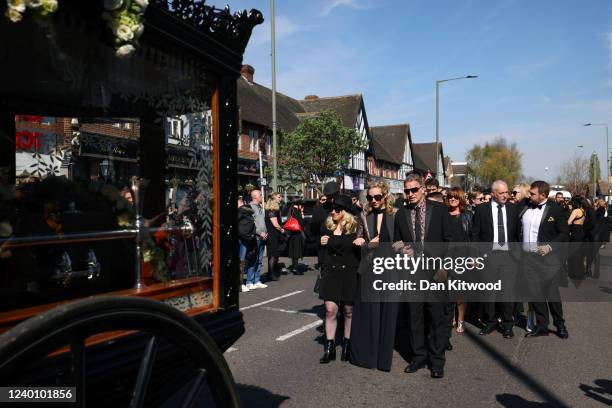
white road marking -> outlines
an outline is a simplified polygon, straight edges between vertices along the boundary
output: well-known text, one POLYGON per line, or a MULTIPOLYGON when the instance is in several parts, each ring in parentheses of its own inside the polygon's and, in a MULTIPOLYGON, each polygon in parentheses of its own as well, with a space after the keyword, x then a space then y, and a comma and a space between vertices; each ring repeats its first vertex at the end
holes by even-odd
POLYGON ((240 312, 241 311, 253 308, 282 299, 291 296, 298 294, 303 292, 305 290, 301 290, 293 292, 292 292, 278 297, 261 302, 251 305, 240 308, 240 312))
POLYGON ((237 351, 238 349, 233 347, 229 347, 225 352, 226 353, 230 353, 234 351, 237 351))
POLYGON ((318 319, 318 320, 311 323, 302 327, 291 332, 276 338, 276 341, 284 341, 290 338, 308 330, 317 327, 324 322, 320 319, 318 319))
POLYGON ((296 311, 294 310, 288 310, 279 308, 267 307, 262 307, 262 309, 268 310, 281 312, 293 314, 299 314, 308 316, 317 317, 317 314, 313 313, 296 311))

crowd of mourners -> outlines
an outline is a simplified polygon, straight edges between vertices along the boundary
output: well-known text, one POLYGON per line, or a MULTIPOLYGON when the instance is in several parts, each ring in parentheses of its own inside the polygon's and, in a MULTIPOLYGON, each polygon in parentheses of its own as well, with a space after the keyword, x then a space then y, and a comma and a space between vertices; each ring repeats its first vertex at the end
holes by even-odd
POLYGON ((547 336, 552 332, 562 339, 569 337, 559 293, 560 280, 599 277, 599 250, 609 242, 608 205, 603 199, 592 200, 582 196, 565 197, 563 193, 551 194, 550 186, 544 181, 509 186, 504 180, 497 180, 486 190, 464 191, 461 187, 442 188, 435 179, 426 179, 417 171, 406 176, 403 195, 394 195, 385 181, 371 181, 363 192, 351 195, 341 194, 337 182, 326 183, 305 232, 303 201, 292 201, 284 223, 280 215, 282 196, 273 192, 264 204, 261 191, 252 191, 248 205, 241 197, 238 202, 241 270, 246 278, 242 291, 268 287, 260 279, 266 249, 269 282, 278 280, 283 270, 279 265, 279 255, 287 250, 293 274, 302 274, 297 262, 304 255, 305 233, 317 236, 319 277, 316 287, 325 309, 324 352, 319 362, 325 364, 336 359, 336 338, 341 337, 341 359, 363 367, 389 371, 399 330, 406 333, 409 362, 404 371, 410 374, 428 366, 432 378, 444 377, 445 353, 453 349, 451 342, 452 333, 463 334, 467 321, 478 327, 480 336, 498 332, 506 339, 514 338, 516 327, 523 329, 527 338, 547 336), (502 274, 514 268, 525 272, 526 279, 537 277, 530 285, 537 288, 534 301, 523 303, 491 299, 487 302, 447 302, 439 301, 379 302, 362 299, 360 287, 368 267, 367 255, 386 242, 397 253, 413 256, 436 255, 436 242, 487 243, 489 266, 487 273, 502 274), (521 256, 516 258, 510 245, 520 248, 521 256), (550 316, 556 331, 549 330, 550 316))

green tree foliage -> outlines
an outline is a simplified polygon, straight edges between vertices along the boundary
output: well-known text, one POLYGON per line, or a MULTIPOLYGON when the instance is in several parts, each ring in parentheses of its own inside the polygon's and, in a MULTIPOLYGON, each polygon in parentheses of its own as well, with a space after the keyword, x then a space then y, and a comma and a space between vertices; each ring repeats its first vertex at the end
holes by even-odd
POLYGON ((591 182, 601 180, 601 175, 600 162, 596 153, 592 153, 589 164, 589 179, 591 182))
POLYGON ((333 177, 337 171, 348 166, 351 156, 363 149, 367 146, 355 129, 344 127, 336 113, 330 110, 326 110, 304 119, 293 132, 283 135, 279 148, 279 163, 283 170, 316 189, 322 189, 322 184, 326 178, 333 177))
POLYGON ((468 167, 468 172, 474 179, 476 183, 485 186, 489 186, 496 180, 504 180, 511 186, 522 181, 522 155, 514 143, 510 144, 501 136, 490 143, 488 142, 483 145, 478 144, 472 147, 467 155, 468 167))

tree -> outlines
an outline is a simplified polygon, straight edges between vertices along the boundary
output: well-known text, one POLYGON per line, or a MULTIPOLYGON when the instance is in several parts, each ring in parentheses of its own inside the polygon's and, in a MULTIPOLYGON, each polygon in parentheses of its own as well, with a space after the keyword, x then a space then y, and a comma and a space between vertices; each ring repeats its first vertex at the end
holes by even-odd
POLYGON ((468 169, 468 173, 474 177, 475 183, 480 185, 489 186, 496 180, 504 180, 510 186, 520 182, 522 177, 522 155, 518 150, 515 143, 510 144, 502 137, 498 137, 491 143, 487 142, 483 147, 479 144, 475 145, 467 154, 468 169))
POLYGON ((589 182, 588 176, 589 174, 589 161, 585 158, 575 153, 571 158, 564 162, 560 169, 559 179, 561 180, 559 184, 563 184, 572 195, 584 195, 586 187, 589 182))
POLYGON ((286 134, 282 137, 279 150, 279 164, 288 173, 320 191, 326 178, 335 176, 338 171, 348 166, 351 157, 366 147, 366 142, 360 136, 355 129, 344 127, 336 113, 330 110, 325 110, 303 120, 294 131, 286 134))

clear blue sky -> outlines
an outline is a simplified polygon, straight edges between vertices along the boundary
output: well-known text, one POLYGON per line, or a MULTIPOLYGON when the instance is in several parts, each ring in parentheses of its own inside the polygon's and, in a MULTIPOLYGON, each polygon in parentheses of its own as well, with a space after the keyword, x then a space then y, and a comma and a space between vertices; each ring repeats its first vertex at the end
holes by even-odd
MULTIPOLYGON (((277 0, 277 90, 296 98, 311 94, 326 96, 363 93, 370 126, 409 122, 415 143, 435 141, 435 80, 471 74, 479 75, 479 79, 448 82, 441 85, 440 134, 446 152, 455 161, 463 161, 467 150, 476 143, 483 143, 501 135, 518 146, 523 155, 523 170, 528 177, 552 179, 556 175, 562 162, 574 154, 588 156, 595 150, 598 154, 605 174, 605 128, 581 127, 586 122, 606 122, 612 126, 612 0, 567 1, 551 0, 438 0, 434 1, 348 0, 277 0)), ((257 8, 263 12, 266 22, 256 28, 245 55, 245 62, 255 66, 255 80, 267 86, 271 84, 269 0, 229 0, 232 10, 257 8)))

